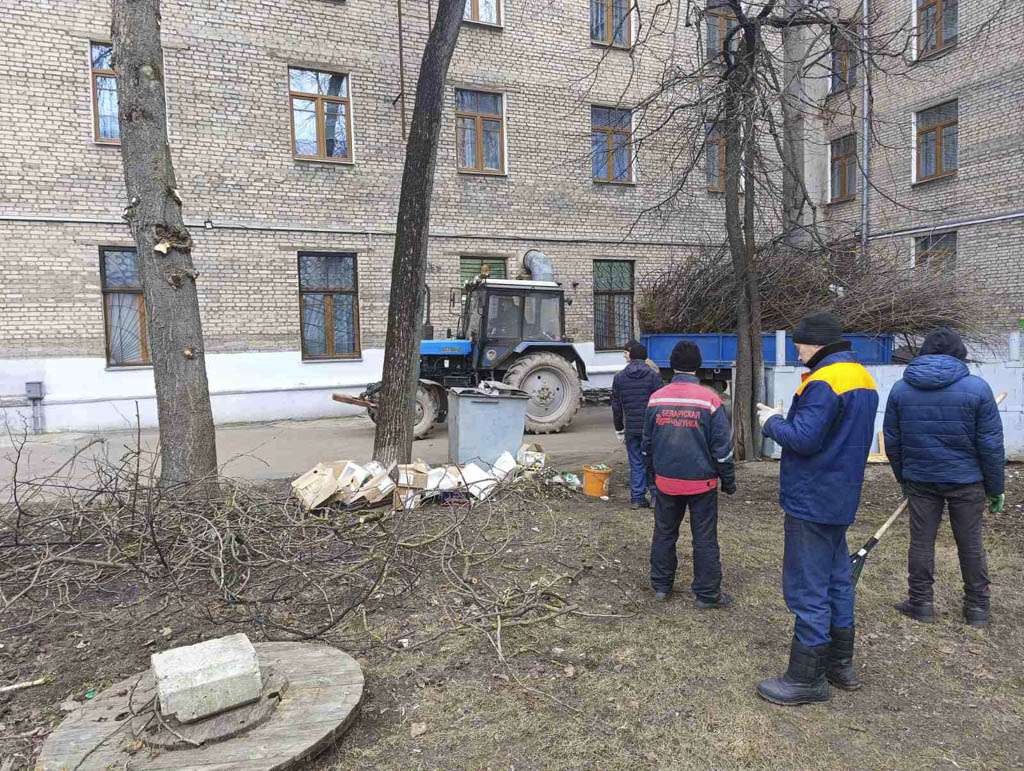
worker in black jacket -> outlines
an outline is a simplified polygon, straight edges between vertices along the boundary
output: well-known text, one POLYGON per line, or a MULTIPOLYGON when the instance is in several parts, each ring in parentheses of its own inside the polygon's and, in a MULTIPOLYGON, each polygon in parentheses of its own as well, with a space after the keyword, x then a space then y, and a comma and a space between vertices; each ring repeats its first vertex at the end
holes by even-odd
POLYGON ((656 487, 655 524, 651 550, 651 582, 656 600, 665 601, 671 592, 677 565, 676 545, 680 525, 686 510, 690 508, 694 577, 692 587, 698 609, 724 608, 732 602, 731 596, 721 590, 722 575, 717 534, 719 479, 724 493, 731 495, 736 491, 730 422, 718 393, 701 385, 695 373, 702 361, 700 350, 692 341, 680 341, 672 352, 670 362, 675 374, 671 383, 656 392, 649 400, 643 432, 643 448, 645 459, 652 470, 656 487))
POLYGON ((646 347, 635 341, 629 341, 624 352, 629 364, 614 376, 611 401, 614 427, 619 440, 625 443, 630 467, 630 491, 633 509, 647 508, 647 475, 641 447, 644 420, 649 397, 662 386, 661 375, 653 371, 646 363, 648 353, 646 347))

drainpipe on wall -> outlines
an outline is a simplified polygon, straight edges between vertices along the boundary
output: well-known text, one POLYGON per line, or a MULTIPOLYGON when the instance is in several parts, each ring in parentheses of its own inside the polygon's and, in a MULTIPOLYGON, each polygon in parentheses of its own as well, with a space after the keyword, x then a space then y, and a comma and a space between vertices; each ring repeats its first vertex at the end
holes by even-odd
POLYGON ((406 97, 405 91, 404 60, 404 41, 402 0, 397 0, 398 31, 399 75, 400 95, 399 93, 402 127, 402 133, 403 141, 407 140, 406 97))
POLYGON ((870 126, 869 103, 870 43, 869 0, 861 0, 860 46, 863 57, 861 65, 861 94, 862 98, 861 111, 861 203, 860 248, 861 261, 867 261, 870 228, 869 219, 869 198, 870 194, 869 175, 870 162, 869 149, 869 130, 870 126))
POLYGON ((41 381, 25 382, 25 391, 26 397, 31 404, 32 420, 32 428, 33 434, 41 434, 45 429, 44 414, 42 408, 42 402, 44 395, 44 387, 41 381))

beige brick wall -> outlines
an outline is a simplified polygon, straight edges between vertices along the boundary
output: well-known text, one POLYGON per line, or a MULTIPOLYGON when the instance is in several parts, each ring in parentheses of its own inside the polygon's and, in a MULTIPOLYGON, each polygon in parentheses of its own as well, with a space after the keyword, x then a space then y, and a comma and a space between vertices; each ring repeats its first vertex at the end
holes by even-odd
MULTIPOLYGON (((1024 314, 1024 218, 992 223, 966 224, 974 220, 1024 212, 1024 185, 1020 183, 1024 151, 1024 135, 1017 115, 1024 107, 1024 19, 1019 4, 995 0, 977 0, 959 4, 958 42, 947 50, 914 61, 911 54, 916 41, 911 36, 912 0, 871 0, 874 40, 889 36, 891 52, 906 48, 903 56, 877 56, 877 64, 885 70, 872 75, 871 198, 871 233, 896 235, 876 241, 885 252, 898 252, 909 264, 914 239, 906 230, 950 227, 958 231, 958 269, 991 287, 999 325, 1013 328, 1024 314), (911 173, 914 160, 913 113, 953 99, 958 100, 958 169, 953 176, 915 183, 911 173)), ((829 96, 823 107, 831 119, 827 140, 855 131, 860 136, 860 81, 852 92, 829 96)), ((859 230, 860 194, 855 201, 827 206, 827 217, 837 231, 849 234, 859 230)), ((843 0, 845 16, 852 17, 860 2, 843 0)))
MULTIPOLYGON (((380 347, 386 325, 392 246, 403 158, 396 4, 293 0, 258 4, 200 0, 167 0, 162 7, 172 150, 187 219, 192 225, 204 327, 210 351, 298 349, 297 250, 336 249, 358 251, 362 346, 380 347), (290 151, 287 66, 301 65, 351 73, 356 162, 350 165, 295 160, 290 151), (216 224, 211 231, 197 225, 207 218, 216 224)), ((503 30, 464 24, 450 73, 432 213, 430 256, 436 327, 443 332, 449 288, 458 284, 458 255, 501 255, 517 259, 530 246, 544 249, 575 302, 568 311, 568 331, 579 340, 592 340, 592 260, 603 258, 636 259, 639 272, 689 254, 688 244, 721 229, 721 199, 705 191, 698 173, 670 215, 642 216, 664 198, 673 180, 662 172, 669 149, 651 141, 639 155, 637 185, 594 184, 588 160, 590 104, 634 101, 653 87, 669 37, 658 38, 642 58, 590 44, 587 3, 564 0, 545 4, 508 3, 503 30), (505 93, 508 174, 495 177, 456 173, 454 86, 473 87, 505 93)), ((103 355, 98 246, 132 243, 119 219, 124 193, 119 148, 93 143, 88 41, 109 39, 109 4, 101 0, 62 0, 43 7, 30 0, 10 0, 0 12, 0 36, 8 53, 0 67, 0 231, 0 333, 0 356, 103 355)), ((407 111, 411 115, 416 73, 427 32, 427 2, 404 1, 407 111)))

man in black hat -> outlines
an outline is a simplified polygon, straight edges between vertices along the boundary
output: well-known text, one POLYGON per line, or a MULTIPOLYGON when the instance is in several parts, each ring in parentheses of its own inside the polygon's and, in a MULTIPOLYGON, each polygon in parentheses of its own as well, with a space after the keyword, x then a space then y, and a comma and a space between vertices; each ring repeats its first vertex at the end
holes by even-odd
POLYGON ((950 523, 955 537, 964 586, 963 612, 966 623, 978 628, 987 627, 989 611, 989 577, 982 535, 983 514, 987 498, 990 513, 1001 512, 1004 504, 1004 472, 1005 456, 1002 425, 998 408, 988 383, 970 374, 964 362, 968 352, 957 333, 944 326, 927 334, 918 356, 906 367, 903 378, 890 391, 884 422, 885 450, 897 480, 903 487, 910 509, 910 545, 908 559, 909 598, 896 606, 898 612, 925 623, 933 622, 934 546, 943 509, 948 504, 950 523))
POLYGON ((641 443, 645 416, 650 396, 663 386, 661 376, 646 364, 648 352, 645 346, 634 340, 627 343, 626 352, 629 362, 625 368, 616 374, 613 380, 611 401, 614 427, 619 440, 625 443, 630 470, 630 486, 632 509, 648 508, 647 496, 647 472, 643 457, 641 443))
POLYGON ((717 531, 719 479, 724 493, 731 495, 736 491, 730 424, 724 405, 716 392, 701 385, 695 373, 702 361, 699 348, 693 342, 681 341, 674 348, 669 361, 675 374, 671 383, 657 391, 649 400, 643 431, 643 453, 655 481, 655 524, 651 549, 651 581, 656 600, 667 600, 672 590, 677 566, 676 544, 681 521, 689 507, 693 549, 694 575, 692 586, 698 609, 724 608, 732 602, 731 596, 721 590, 722 575, 717 531))
POLYGON ((867 459, 872 442, 878 402, 877 387, 868 372, 856 361, 842 337, 840 323, 830 313, 816 313, 800 321, 792 336, 801 360, 811 371, 797 390, 787 417, 779 410, 760 404, 758 417, 764 434, 781 446, 780 503, 785 513, 783 590, 787 605, 796 617, 788 670, 782 677, 760 681, 757 693, 771 702, 786 705, 829 700, 829 682, 849 691, 861 687, 852 663, 854 644, 854 597, 846 535, 858 507, 867 459))

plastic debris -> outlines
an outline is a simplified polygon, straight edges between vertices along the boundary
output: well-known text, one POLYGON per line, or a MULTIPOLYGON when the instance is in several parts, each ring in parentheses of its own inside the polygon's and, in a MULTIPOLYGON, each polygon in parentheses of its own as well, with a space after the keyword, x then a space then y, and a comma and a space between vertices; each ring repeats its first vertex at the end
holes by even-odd
POLYGON ((528 470, 539 470, 544 468, 547 457, 539 443, 523 443, 517 454, 516 460, 519 465, 528 470))
POLYGON ((578 490, 582 488, 582 482, 578 475, 566 472, 557 474, 551 480, 553 483, 565 485, 567 487, 574 490, 578 490))

